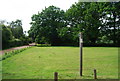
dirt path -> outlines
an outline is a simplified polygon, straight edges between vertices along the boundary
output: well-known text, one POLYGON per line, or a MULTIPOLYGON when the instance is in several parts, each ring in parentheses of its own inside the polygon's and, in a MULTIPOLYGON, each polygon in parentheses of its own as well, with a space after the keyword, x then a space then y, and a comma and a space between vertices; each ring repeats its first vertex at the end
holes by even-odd
POLYGON ((23 46, 16 47, 4 50, 0 51, 0 54, 4 54, 6 52, 10 52, 11 51, 20 49, 33 46, 35 45, 35 43, 31 43, 31 44, 23 46))

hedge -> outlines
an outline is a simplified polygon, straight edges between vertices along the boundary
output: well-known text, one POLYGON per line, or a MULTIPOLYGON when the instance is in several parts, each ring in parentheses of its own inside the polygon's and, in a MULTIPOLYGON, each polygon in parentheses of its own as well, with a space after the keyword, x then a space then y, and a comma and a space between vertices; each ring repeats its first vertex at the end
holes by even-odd
POLYGON ((38 44, 35 46, 40 47, 48 47, 52 45, 50 44, 38 44))

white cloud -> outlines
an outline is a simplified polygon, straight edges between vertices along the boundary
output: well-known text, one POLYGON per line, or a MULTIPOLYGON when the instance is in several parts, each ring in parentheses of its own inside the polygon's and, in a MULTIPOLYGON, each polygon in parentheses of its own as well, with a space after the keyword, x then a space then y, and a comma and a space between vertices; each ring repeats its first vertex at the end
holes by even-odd
POLYGON ((64 10, 68 9, 70 6, 76 2, 78 2, 78 0, 0 0, 0 19, 5 20, 9 22, 13 20, 20 19, 22 20, 23 26, 24 31, 28 31, 30 28, 30 24, 29 24, 31 21, 31 17, 33 14, 37 14, 39 10, 40 11, 43 11, 41 10, 45 8, 45 6, 47 7, 51 5, 53 5, 59 7, 64 10))

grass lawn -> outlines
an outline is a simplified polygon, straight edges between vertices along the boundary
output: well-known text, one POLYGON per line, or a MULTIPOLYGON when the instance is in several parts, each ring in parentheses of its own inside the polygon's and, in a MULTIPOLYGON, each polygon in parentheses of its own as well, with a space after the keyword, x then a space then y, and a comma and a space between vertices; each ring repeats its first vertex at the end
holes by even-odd
POLYGON ((32 47, 20 53, 9 58, 8 58, 1 63, 3 63, 2 67, 3 71, 3 79, 52 79, 54 78, 53 74, 55 73, 53 72, 58 72, 59 76, 59 79, 93 79, 93 71, 94 67, 97 71, 98 80, 99 79, 118 79, 118 48, 112 47, 84 47, 83 50, 83 77, 80 77, 79 72, 79 47, 32 47))

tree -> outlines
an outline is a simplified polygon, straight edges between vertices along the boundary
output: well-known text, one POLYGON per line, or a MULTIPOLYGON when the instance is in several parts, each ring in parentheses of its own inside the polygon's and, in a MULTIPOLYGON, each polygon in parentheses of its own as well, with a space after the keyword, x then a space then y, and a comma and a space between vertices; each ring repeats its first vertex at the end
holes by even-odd
POLYGON ((10 26, 12 33, 14 37, 19 39, 22 35, 23 37, 23 31, 22 24, 21 20, 16 19, 18 20, 14 21, 13 20, 10 24, 10 26))
POLYGON ((84 43, 87 44, 93 45, 97 43, 98 44, 113 44, 113 43, 117 45, 119 43, 120 39, 119 37, 120 33, 120 1, 118 2, 100 2, 102 3, 96 2, 79 2, 74 4, 65 12, 54 6, 50 6, 41 12, 42 13, 35 14, 32 16, 32 20, 31 24, 32 26, 30 30, 29 31, 29 36, 33 38, 37 43, 51 43, 52 45, 56 45, 60 43, 68 44, 71 45, 71 44, 78 45, 79 40, 78 37, 79 32, 83 32, 84 43))
POLYGON ((71 27, 71 28, 76 35, 74 35, 78 38, 77 36, 79 32, 83 32, 85 41, 85 43, 90 43, 94 44, 96 41, 99 35, 99 28, 101 25, 101 21, 98 19, 100 18, 99 14, 98 10, 99 12, 99 5, 96 3, 89 3, 79 2, 71 6, 71 8, 69 9, 68 10, 66 13, 69 20, 69 24, 71 27))
POLYGON ((58 43, 59 43, 58 31, 60 27, 61 28, 65 26, 64 13, 64 11, 62 10, 60 10, 60 8, 53 6, 49 6, 48 8, 44 8, 46 9, 41 11, 43 12, 34 15, 32 16, 32 20, 31 24, 32 26, 29 32, 29 34, 33 39, 37 40, 38 44, 39 43, 38 40, 42 40, 44 37, 45 43, 47 40, 47 42, 52 44, 53 45, 57 44, 58 43))
POLYGON ((8 24, 10 23, 6 23, 6 21, 0 21, 0 28, 2 31, 2 47, 3 49, 11 47, 19 46, 27 44, 32 41, 30 40, 32 39, 30 39, 26 36, 23 34, 23 30, 21 25, 23 25, 20 23, 23 23, 19 20, 15 20, 17 21, 12 21, 12 23, 8 24))
POLYGON ((12 40, 13 36, 12 38, 12 33, 10 29, 6 26, 4 24, 0 24, 0 27, 2 27, 2 47, 3 49, 7 47, 9 47, 9 41, 12 40))
POLYGON ((102 26, 101 30, 103 34, 103 36, 106 35, 108 39, 108 40, 112 40, 114 44, 120 43, 118 41, 120 40, 118 34, 119 36, 119 33, 120 29, 119 31, 120 25, 120 1, 118 2, 114 2, 104 3, 104 5, 102 5, 101 10, 102 14, 101 18, 103 23, 103 28, 102 26))

